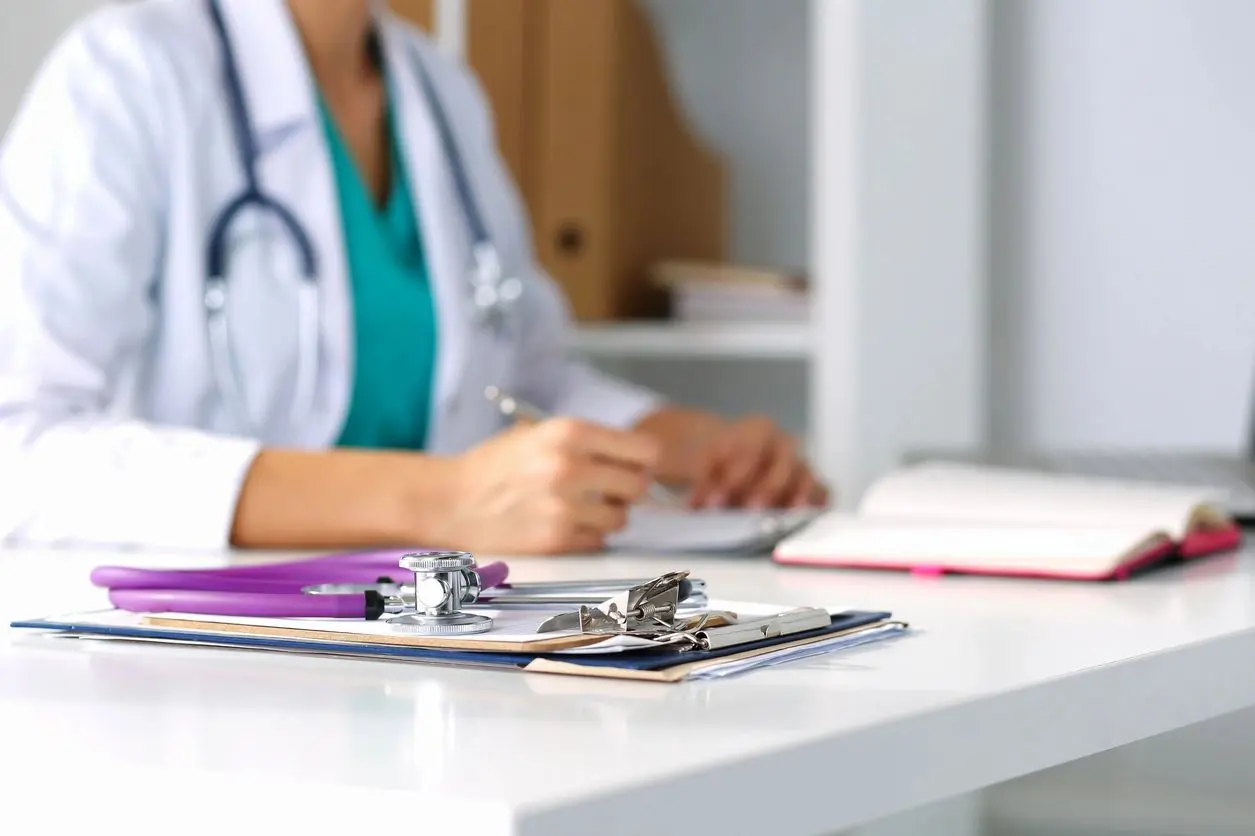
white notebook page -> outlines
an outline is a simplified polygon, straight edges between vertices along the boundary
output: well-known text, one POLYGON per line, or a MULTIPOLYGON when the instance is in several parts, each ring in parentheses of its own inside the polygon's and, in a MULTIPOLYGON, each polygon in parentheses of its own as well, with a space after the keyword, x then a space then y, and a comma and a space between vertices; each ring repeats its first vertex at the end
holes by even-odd
POLYGON ((944 565, 1003 570, 1040 570, 1048 567, 1064 573, 1103 574, 1156 541, 1156 533, 1137 526, 1071 527, 958 523, 906 520, 887 521, 834 514, 822 519, 798 535, 779 544, 776 556, 799 562, 823 563, 833 559, 881 564, 944 565))
POLYGON ((1221 492, 1185 487, 1165 486, 946 463, 934 463, 905 468, 882 478, 865 494, 858 513, 866 520, 907 520, 989 524, 997 523, 1065 527, 1115 527, 1147 533, 1163 530, 1176 540, 1185 535, 1196 507, 1222 501, 1221 492))

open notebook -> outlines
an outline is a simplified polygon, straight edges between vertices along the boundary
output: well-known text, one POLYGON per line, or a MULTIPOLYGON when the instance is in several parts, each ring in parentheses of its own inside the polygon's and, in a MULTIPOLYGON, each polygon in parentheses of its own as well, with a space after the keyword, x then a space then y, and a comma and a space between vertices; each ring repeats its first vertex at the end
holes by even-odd
POLYGON ((1135 571, 1175 558, 1190 558, 1235 548, 1241 543, 1241 531, 1219 507, 1224 492, 948 463, 926 463, 894 471, 870 487, 855 513, 831 512, 782 540, 774 547, 773 558, 781 564, 854 567, 1095 580, 1125 578, 1135 571))

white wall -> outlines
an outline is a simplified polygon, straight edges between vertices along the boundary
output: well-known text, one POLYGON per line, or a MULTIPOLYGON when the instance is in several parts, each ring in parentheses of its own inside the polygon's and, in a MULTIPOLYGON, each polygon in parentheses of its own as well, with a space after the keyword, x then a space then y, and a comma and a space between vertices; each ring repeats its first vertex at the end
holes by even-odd
POLYGON ((1114 444, 1237 447, 1244 438, 1249 395, 1255 374, 1255 100, 1255 4, 1244 0, 995 0, 996 56, 994 65, 996 210, 993 216, 995 333, 994 434, 999 442, 1051 446, 1114 444))
POLYGON ((7 128, 35 71, 58 36, 78 17, 95 7, 102 5, 102 0, 0 0, 0 75, 0 131, 7 128))
MULTIPOLYGON (((1243 443, 1255 363, 1255 4, 1247 0, 994 0, 992 286, 994 313, 993 433, 1002 443, 1055 446, 1183 444, 1236 449, 1243 443)), ((1016 783, 993 795, 999 834, 1210 836, 1255 832, 1255 712, 1243 712, 1016 783)))

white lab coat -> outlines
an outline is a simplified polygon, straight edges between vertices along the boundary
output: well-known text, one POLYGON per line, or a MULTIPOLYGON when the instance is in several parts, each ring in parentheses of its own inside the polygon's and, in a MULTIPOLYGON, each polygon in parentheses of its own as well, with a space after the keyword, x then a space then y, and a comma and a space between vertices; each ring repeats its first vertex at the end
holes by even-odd
MULTIPOLYGON (((0 540, 216 549, 227 544, 238 491, 254 456, 263 445, 321 448, 334 444, 347 413, 352 383, 351 301, 334 183, 304 52, 284 0, 221 0, 255 131, 265 152, 258 169, 265 189, 295 213, 317 249, 321 295, 314 414, 294 426, 287 420, 293 396, 298 269, 291 238, 279 235, 267 214, 240 219, 233 228, 229 275, 232 347, 255 428, 240 428, 214 382, 202 302, 210 221, 242 189, 243 177, 221 80, 222 54, 202 0, 145 0, 101 10, 84 19, 60 41, 40 71, 0 150, 0 540)), ((564 347, 570 322, 564 300, 534 261, 524 209, 496 149, 490 111, 471 74, 405 23, 380 11, 386 66, 396 86, 398 116, 438 310, 438 354, 429 448, 439 454, 466 450, 499 429, 503 421, 482 393, 492 383, 548 410, 622 427, 656 406, 656 395, 568 360, 564 347), (409 49, 421 52, 443 103, 507 272, 526 278, 520 335, 505 343, 468 323, 469 230, 409 49)))

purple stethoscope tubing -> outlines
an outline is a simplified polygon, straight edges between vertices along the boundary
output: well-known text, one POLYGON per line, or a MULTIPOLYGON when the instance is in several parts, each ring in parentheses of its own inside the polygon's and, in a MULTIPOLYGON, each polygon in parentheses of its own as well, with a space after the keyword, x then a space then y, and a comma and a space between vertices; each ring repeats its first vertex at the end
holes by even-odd
MULTIPOLYGON (((331 555, 281 563, 189 570, 160 570, 113 566, 100 566, 91 573, 92 584, 109 590, 109 600, 116 609, 147 613, 174 612, 193 614, 251 617, 369 618, 379 594, 359 593, 310 595, 303 592, 306 587, 327 584, 376 584, 383 578, 402 577, 405 571, 399 571, 399 558, 415 550, 395 550, 331 555)), ((484 590, 503 585, 509 573, 506 563, 496 562, 477 568, 484 590)))
POLYGON ((183 589, 110 589, 109 601, 116 609, 152 614, 170 612, 205 615, 272 618, 369 619, 368 594, 318 595, 205 591, 183 589))
POLYGON ((217 569, 168 570, 141 569, 119 566, 102 566, 92 571, 91 580, 95 586, 113 589, 197 589, 214 591, 299 591, 306 586, 319 583, 375 583, 382 577, 399 576, 399 558, 411 552, 404 550, 339 554, 278 563, 226 567, 217 569), (272 590, 265 589, 267 584, 275 584, 272 590))

